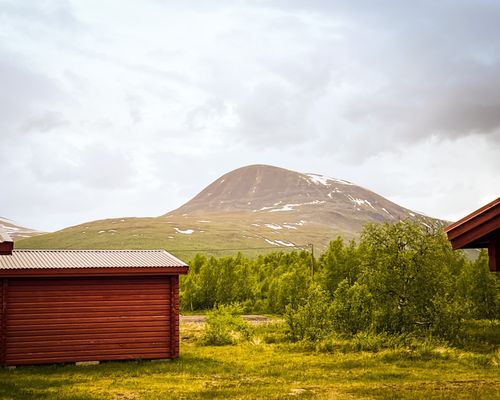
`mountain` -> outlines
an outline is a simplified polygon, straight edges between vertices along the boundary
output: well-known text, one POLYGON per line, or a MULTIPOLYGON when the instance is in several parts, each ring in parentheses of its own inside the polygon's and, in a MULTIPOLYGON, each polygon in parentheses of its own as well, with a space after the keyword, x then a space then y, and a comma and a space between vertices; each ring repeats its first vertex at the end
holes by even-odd
POLYGON ((231 249, 242 249, 281 248, 314 244, 320 251, 328 245, 329 241, 340 235, 348 240, 357 237, 365 223, 404 220, 418 220, 425 225, 436 220, 400 206, 373 192, 347 181, 311 173, 302 173, 265 165, 253 165, 234 170, 217 179, 192 199, 177 209, 159 217, 147 218, 120 218, 90 222, 19 242, 17 246, 41 248, 166 248, 181 257, 188 258, 197 250, 211 249, 211 254, 225 254, 231 249))
POLYGON ((359 232, 359 226, 369 221, 378 222, 387 220, 412 219, 424 216, 402 207, 375 193, 347 181, 310 173, 305 174, 267 165, 253 165, 235 170, 224 175, 211 184, 191 200, 176 210, 165 215, 167 216, 190 214, 196 215, 236 213, 251 214, 255 217, 263 217, 277 212, 285 217, 305 217, 309 223, 319 223, 328 225, 343 226, 352 235, 359 232))
POLYGON ((0 216, 0 229, 2 229, 9 234, 9 235, 13 240, 17 240, 43 234, 44 232, 39 231, 34 229, 24 227, 17 224, 11 220, 0 216))

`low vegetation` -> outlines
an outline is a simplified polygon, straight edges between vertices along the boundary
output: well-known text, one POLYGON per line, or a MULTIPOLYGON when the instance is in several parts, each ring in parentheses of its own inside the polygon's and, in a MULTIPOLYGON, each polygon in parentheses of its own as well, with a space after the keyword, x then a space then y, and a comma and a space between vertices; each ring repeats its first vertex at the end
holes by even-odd
POLYGON ((487 256, 483 250, 473 262, 462 253, 453 251, 441 228, 403 222, 392 224, 372 224, 366 226, 358 243, 352 241, 346 245, 341 238, 331 242, 327 250, 315 261, 309 252, 273 253, 252 259, 241 256, 216 258, 197 255, 191 262, 190 274, 182 279, 182 310, 191 312, 210 309, 220 305, 239 304, 246 313, 267 313, 285 315, 291 337, 295 340, 318 340, 332 332, 354 335, 362 332, 374 334, 384 333, 390 335, 413 334, 419 336, 431 335, 451 341, 460 339, 463 322, 470 319, 498 319, 500 314, 500 301, 497 276, 489 272, 487 256))
POLYGON ((86 368, 67 365, 28 367, 0 371, 0 399, 103 399, 228 398, 251 399, 285 398, 346 399, 500 399, 500 382, 498 371, 500 360, 500 305, 497 276, 488 271, 486 252, 481 252, 476 260, 471 261, 460 252, 453 252, 441 229, 418 224, 400 222, 395 224, 367 225, 359 242, 344 243, 340 238, 331 242, 327 250, 315 261, 308 252, 274 253, 252 258, 238 256, 217 258, 198 255, 192 260, 190 273, 182 282, 182 312, 206 314, 206 323, 181 323, 181 358, 173 361, 110 362, 86 368), (250 325, 242 319, 241 313, 264 313, 275 315, 266 323, 250 325))
POLYGON ((293 343, 288 340, 286 323, 278 320, 254 326, 251 339, 241 336, 229 345, 215 346, 204 343, 206 325, 198 323, 181 324, 181 357, 173 361, 106 362, 96 366, 80 367, 65 365, 22 367, 12 370, 0 370, 0 399, 48 399, 89 400, 106 399, 127 400, 152 399, 316 399, 491 399, 500 398, 498 338, 499 322, 475 321, 465 324, 467 344, 451 346, 440 340, 422 339, 408 335, 398 336, 377 335, 331 336, 316 342, 301 341, 293 343))

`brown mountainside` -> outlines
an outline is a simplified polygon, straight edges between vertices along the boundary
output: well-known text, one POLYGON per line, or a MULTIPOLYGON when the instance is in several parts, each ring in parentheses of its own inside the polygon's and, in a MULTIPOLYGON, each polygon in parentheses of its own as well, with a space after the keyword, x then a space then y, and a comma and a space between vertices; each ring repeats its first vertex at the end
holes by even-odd
MULTIPOLYGON (((24 247, 49 248, 166 248, 178 256, 188 259, 196 250, 217 249, 259 249, 263 247, 282 248, 312 244, 320 251, 339 235, 348 240, 358 236, 364 224, 371 222, 406 220, 417 220, 426 225, 435 220, 400 206, 371 191, 346 181, 314 174, 301 173, 266 165, 251 165, 230 172, 217 179, 192 199, 177 209, 159 217, 147 218, 120 218, 95 221, 64 229, 60 231, 23 240, 18 245, 24 247)), ((222 255, 223 251, 215 250, 211 254, 222 255)))
POLYGON ((230 213, 251 213, 258 216, 275 214, 285 217, 300 216, 310 222, 333 224, 343 223, 356 225, 355 232, 360 223, 405 219, 412 219, 425 216, 400 206, 373 192, 347 181, 315 174, 300 173, 281 168, 264 165, 252 165, 229 172, 212 183, 191 200, 176 210, 166 214, 167 216, 191 214, 230 213))

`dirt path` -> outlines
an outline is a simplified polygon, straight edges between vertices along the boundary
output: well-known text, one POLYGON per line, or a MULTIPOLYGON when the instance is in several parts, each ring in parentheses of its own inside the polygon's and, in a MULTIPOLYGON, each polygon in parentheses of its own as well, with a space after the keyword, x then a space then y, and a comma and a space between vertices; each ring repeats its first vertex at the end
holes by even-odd
MULTIPOLYGON (((265 316, 259 315, 242 315, 243 319, 248 322, 255 325, 259 324, 273 321, 273 319, 265 316)), ((205 323, 205 315, 180 315, 180 323, 205 323)))

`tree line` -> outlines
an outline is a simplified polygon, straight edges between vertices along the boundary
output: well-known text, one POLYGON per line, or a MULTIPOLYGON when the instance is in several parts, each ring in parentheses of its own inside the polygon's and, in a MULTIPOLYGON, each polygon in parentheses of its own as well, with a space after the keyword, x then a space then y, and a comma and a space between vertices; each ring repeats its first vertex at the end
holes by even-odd
POLYGON ((181 284, 181 309, 185 311, 208 310, 220 305, 239 304, 245 313, 267 313, 284 315, 292 336, 298 339, 316 339, 331 330, 352 334, 363 331, 395 333, 422 331, 445 337, 456 335, 464 319, 499 319, 500 305, 497 275, 489 272, 487 253, 481 250, 476 260, 469 260, 462 251, 453 251, 441 227, 403 221, 392 224, 368 224, 364 228, 359 241, 344 242, 340 237, 332 241, 324 253, 315 261, 307 250, 289 253, 277 252, 259 256, 253 259, 239 255, 217 258, 198 254, 190 261, 190 271, 181 284))

